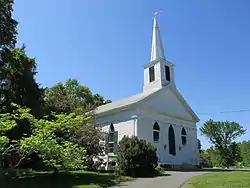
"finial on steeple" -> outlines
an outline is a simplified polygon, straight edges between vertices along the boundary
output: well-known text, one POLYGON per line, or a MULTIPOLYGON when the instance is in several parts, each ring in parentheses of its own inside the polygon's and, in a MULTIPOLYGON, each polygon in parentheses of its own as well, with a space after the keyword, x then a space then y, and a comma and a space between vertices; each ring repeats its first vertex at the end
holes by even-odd
POLYGON ((152 40, 151 57, 151 61, 154 61, 160 58, 165 59, 164 51, 161 39, 159 27, 157 21, 157 17, 161 12, 161 11, 159 12, 154 12, 154 16, 153 31, 152 40))
POLYGON ((162 11, 157 11, 159 12, 154 12, 155 17, 156 16, 159 15, 162 11))

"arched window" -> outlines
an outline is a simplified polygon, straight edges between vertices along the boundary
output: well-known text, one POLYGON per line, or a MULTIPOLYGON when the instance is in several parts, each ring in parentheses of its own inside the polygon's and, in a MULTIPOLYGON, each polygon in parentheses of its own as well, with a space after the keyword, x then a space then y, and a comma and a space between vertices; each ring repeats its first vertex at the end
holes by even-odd
POLYGON ((114 132, 115 128, 114 130, 114 127, 112 122, 109 128, 109 132, 114 132))
POLYGON ((185 129, 183 128, 182 127, 181 135, 182 145, 186 145, 187 141, 187 134, 185 129))
POLYGON ((169 154, 174 155, 176 155, 176 151, 175 140, 175 135, 174 130, 172 126, 172 124, 169 128, 168 132, 169 146, 169 154))
POLYGON ((160 132, 160 128, 157 122, 156 121, 153 127, 153 138, 154 142, 158 142, 159 140, 160 135, 159 137, 160 132))
POLYGON ((115 142, 114 144, 115 140, 115 131, 113 123, 111 123, 109 128, 108 141, 108 151, 109 153, 113 153, 114 151, 114 146, 115 142))

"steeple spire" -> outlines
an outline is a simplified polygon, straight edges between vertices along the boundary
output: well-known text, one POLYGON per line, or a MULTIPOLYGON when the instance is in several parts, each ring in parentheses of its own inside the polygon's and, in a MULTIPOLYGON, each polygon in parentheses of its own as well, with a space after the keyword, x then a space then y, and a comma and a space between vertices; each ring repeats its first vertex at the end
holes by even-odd
POLYGON ((154 18, 153 29, 152 42, 151 57, 150 62, 144 65, 144 84, 143 91, 151 91, 156 89, 160 89, 170 84, 174 86, 175 86, 174 77, 174 65, 170 62, 165 59, 164 51, 161 39, 159 27, 157 21, 157 19, 159 12, 156 12, 154 18))
POLYGON ((152 40, 151 57, 151 62, 157 60, 161 58, 165 60, 164 50, 163 47, 160 34, 160 30, 157 22, 157 16, 159 13, 160 12, 156 12, 154 17, 153 30, 152 40))

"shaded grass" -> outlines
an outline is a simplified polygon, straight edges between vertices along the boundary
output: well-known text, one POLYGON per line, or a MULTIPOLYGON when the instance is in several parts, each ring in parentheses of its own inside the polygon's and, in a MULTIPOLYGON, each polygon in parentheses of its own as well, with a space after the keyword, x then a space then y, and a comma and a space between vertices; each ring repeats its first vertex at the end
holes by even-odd
POLYGON ((84 171, 75 171, 71 172, 61 172, 57 174, 53 174, 49 172, 35 172, 33 177, 15 178, 7 178, 5 177, 0 183, 0 187, 7 188, 63 188, 88 188, 107 187, 115 185, 123 181, 131 180, 134 178, 123 176, 118 176, 114 174, 108 173, 103 173, 84 171))
POLYGON ((236 171, 238 172, 220 172, 204 174, 203 175, 191 178, 189 181, 184 184, 183 188, 233 188, 231 187, 240 188, 249 188, 250 186, 250 172, 245 171, 247 172, 241 171, 242 172, 236 171))

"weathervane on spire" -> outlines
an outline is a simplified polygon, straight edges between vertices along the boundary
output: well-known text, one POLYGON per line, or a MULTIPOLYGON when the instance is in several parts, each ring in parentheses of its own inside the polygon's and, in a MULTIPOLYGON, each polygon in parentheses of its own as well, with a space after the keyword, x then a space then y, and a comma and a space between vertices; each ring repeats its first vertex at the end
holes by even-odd
POLYGON ((156 11, 158 12, 154 12, 154 16, 160 15, 159 14, 163 11, 156 11))

